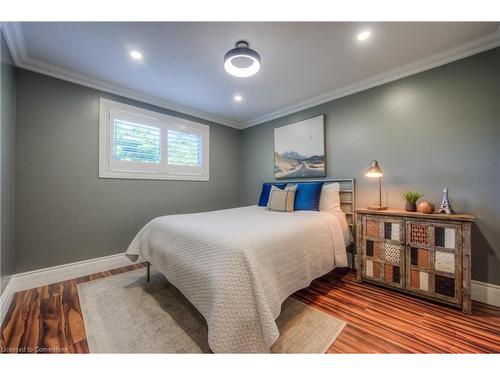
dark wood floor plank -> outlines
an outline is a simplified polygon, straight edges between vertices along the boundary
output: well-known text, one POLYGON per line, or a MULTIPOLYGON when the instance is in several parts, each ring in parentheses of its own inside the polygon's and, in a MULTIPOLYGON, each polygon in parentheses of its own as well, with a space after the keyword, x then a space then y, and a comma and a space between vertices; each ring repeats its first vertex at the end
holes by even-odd
POLYGON ((43 300, 41 306, 42 333, 41 342, 41 347, 46 348, 53 348, 57 350, 65 346, 61 340, 60 332, 61 308, 61 300, 58 294, 58 289, 50 288, 49 286, 49 298, 43 300))
POLYGON ((79 301, 77 287, 77 283, 73 281, 65 282, 66 289, 64 301, 66 307, 65 308, 66 320, 68 323, 69 329, 68 336, 68 340, 74 345, 82 341, 86 340, 85 328, 83 318, 79 301))
POLYGON ((29 303, 31 296, 31 290, 19 292, 14 296, 15 305, 10 316, 2 330, 2 336, 7 350, 11 353, 20 352, 23 348, 21 344, 26 328, 26 321, 30 307, 29 303))
POLYGON ((31 348, 35 348, 40 345, 41 329, 42 324, 40 318, 41 295, 39 289, 32 289, 30 298, 28 315, 26 322, 26 331, 24 335, 21 344, 22 347, 31 348))
MULTIPOLYGON (((345 321, 347 325, 327 352, 332 353, 500 353, 500 308, 473 302, 473 315, 466 315, 453 308, 364 283, 357 283, 353 274, 342 270, 336 270, 316 280, 307 288, 295 293, 294 297, 320 310, 345 321)), ((89 350, 77 288, 78 284, 142 268, 144 264, 137 264, 99 273, 16 293, 8 312, 1 333, 0 350, 5 351, 18 346, 21 352, 38 345, 42 352, 75 353, 88 353, 89 350)))

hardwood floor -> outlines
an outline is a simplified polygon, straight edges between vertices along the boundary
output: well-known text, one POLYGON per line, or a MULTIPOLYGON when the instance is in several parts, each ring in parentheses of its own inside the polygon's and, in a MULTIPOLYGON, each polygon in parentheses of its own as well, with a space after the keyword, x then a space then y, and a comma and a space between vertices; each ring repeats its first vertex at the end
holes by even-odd
MULTIPOLYGON (((329 349, 327 353, 500 353, 500 308, 473 302, 473 316, 464 315, 458 310, 367 284, 358 284, 353 274, 340 270, 336 270, 316 280, 307 288, 295 293, 296 298, 347 322, 347 326, 329 349)), ((142 265, 131 266, 16 293, 1 331, 0 352, 89 353, 76 284, 144 267, 142 265)))
POLYGON ((330 353, 500 353, 500 308, 473 302, 473 316, 463 314, 460 310, 364 283, 360 284, 355 281, 355 276, 351 273, 343 274, 335 271, 314 281, 311 286, 296 293, 297 298, 349 323, 328 351, 330 353))
POLYGON ((1 330, 0 353, 89 353, 84 324, 78 296, 77 284, 144 267, 145 266, 141 264, 120 268, 79 278, 19 292, 15 294, 1 330))

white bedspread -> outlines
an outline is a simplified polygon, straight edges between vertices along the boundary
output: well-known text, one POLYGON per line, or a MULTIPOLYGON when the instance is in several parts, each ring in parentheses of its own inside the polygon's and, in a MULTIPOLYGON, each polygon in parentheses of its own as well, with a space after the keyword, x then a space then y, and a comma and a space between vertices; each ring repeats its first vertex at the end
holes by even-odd
POLYGON ((336 267, 347 266, 347 259, 341 221, 338 216, 323 212, 301 211, 290 213, 271 212, 262 207, 251 206, 203 213, 165 216, 156 218, 142 228, 128 248, 127 254, 134 262, 140 256, 165 275, 169 281, 181 291, 207 320, 210 347, 216 353, 239 352, 267 352, 280 334, 275 321, 279 314, 282 302, 292 293, 309 285, 311 281, 327 273, 336 267))

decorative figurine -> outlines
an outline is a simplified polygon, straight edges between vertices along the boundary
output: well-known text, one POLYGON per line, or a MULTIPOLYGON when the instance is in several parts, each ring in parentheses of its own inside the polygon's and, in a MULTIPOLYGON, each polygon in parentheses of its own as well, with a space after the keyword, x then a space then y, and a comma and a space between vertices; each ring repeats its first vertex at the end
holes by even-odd
POLYGON ((454 213, 449 202, 448 197, 448 189, 445 185, 443 191, 444 194, 443 197, 438 213, 452 214, 454 213))

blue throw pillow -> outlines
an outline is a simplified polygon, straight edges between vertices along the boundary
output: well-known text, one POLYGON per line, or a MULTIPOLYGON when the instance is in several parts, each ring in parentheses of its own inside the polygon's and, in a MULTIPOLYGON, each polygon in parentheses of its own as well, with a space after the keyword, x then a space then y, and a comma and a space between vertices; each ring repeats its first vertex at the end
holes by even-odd
POLYGON ((262 189, 258 204, 258 206, 265 207, 266 207, 269 199, 270 191, 272 186, 276 186, 280 189, 284 189, 286 187, 286 183, 277 183, 273 184, 269 183, 264 183, 262 187, 262 189))
POLYGON ((323 182, 312 182, 308 183, 297 183, 297 189, 295 199, 294 207, 294 211, 303 210, 319 211, 319 205, 323 182))

